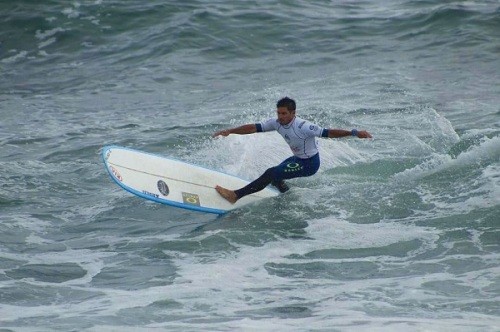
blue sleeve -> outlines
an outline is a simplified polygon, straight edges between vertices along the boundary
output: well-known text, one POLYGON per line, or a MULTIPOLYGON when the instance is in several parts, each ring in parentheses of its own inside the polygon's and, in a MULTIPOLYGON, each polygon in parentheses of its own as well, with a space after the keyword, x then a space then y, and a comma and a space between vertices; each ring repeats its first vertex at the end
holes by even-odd
POLYGON ((325 137, 328 138, 328 134, 329 130, 327 129, 323 129, 322 134, 321 132, 321 137, 325 137))
POLYGON ((262 125, 261 123, 257 123, 255 124, 256 126, 257 132, 263 132, 262 125))

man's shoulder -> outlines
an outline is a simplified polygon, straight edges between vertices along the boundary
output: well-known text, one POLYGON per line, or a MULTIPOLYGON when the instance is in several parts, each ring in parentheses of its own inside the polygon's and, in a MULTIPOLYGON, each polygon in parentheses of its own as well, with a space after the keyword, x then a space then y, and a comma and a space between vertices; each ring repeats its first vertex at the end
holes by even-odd
POLYGON ((295 122, 296 126, 300 129, 308 129, 312 126, 318 127, 316 124, 308 120, 301 118, 296 117, 296 121, 295 122))
POLYGON ((322 128, 311 121, 296 117, 296 125, 299 130, 305 133, 311 133, 316 134, 316 132, 321 131, 322 128))
POLYGON ((268 131, 273 129, 277 129, 279 127, 279 123, 277 119, 275 118, 269 118, 261 122, 261 125, 264 131, 268 131))
POLYGON ((296 124, 297 128, 301 129, 305 126, 303 125, 307 125, 308 121, 304 119, 297 117, 296 116, 295 122, 295 126, 296 124))

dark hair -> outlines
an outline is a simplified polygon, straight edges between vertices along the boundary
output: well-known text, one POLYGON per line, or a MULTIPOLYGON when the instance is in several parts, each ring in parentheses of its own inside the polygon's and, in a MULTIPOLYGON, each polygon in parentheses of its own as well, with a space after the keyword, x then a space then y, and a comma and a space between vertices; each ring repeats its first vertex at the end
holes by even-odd
POLYGON ((294 100, 288 97, 284 97, 277 102, 277 108, 284 107, 286 107, 288 111, 295 111, 296 109, 296 104, 294 100))

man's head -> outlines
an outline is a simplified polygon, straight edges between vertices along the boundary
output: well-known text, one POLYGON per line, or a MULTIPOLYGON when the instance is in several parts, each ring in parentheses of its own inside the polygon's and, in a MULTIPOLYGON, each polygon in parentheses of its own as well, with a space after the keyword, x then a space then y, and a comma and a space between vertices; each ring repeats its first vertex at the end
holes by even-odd
POLYGON ((285 107, 287 110, 291 111, 295 111, 296 109, 296 104, 294 100, 288 97, 284 97, 277 102, 277 108, 285 107))
POLYGON ((290 123, 293 119, 295 116, 296 104, 294 100, 290 98, 286 97, 284 97, 277 102, 277 113, 278 121, 281 125, 285 125, 290 123))

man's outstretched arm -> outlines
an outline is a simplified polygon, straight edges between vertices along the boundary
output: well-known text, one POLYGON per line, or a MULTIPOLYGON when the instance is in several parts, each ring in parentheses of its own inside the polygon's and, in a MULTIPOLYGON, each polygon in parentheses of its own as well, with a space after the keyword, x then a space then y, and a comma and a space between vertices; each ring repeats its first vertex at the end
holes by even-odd
POLYGON ((359 138, 372 138, 371 134, 364 130, 360 131, 354 129, 350 131, 341 129, 327 129, 328 134, 327 138, 338 138, 350 136, 355 136, 359 138))
POLYGON ((241 126, 229 129, 226 129, 215 132, 212 136, 212 137, 223 136, 227 136, 231 134, 235 134, 242 135, 256 133, 257 131, 257 126, 254 124, 247 124, 241 126))

